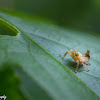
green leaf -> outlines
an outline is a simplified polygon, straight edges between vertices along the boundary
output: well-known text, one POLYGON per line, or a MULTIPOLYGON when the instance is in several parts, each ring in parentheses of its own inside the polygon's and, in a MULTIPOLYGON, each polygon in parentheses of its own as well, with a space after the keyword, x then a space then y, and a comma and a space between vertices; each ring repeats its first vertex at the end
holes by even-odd
MULTIPOLYGON (((0 27, 5 24, 7 26, 1 31, 4 33, 1 33, 0 38, 0 71, 1 69, 0 75, 1 76, 5 75, 4 80, 0 86, 0 90, 4 89, 0 93, 0 95, 4 95, 3 94, 7 95, 7 99, 10 100, 14 98, 14 95, 11 95, 12 92, 16 94, 16 100, 50 100, 84 100, 99 100, 100 98, 99 96, 100 92, 100 77, 99 58, 100 52, 99 54, 100 49, 99 45, 100 39, 100 35, 97 35, 93 33, 90 34, 85 32, 79 32, 58 27, 55 25, 45 23, 45 24, 41 21, 36 21, 33 19, 27 18, 23 18, 23 16, 17 15, 17 17, 12 14, 4 13, 1 12, 0 15, 1 16, 0 23, 1 21, 0 27), (91 70, 88 72, 84 71, 83 67, 80 67, 78 73, 76 74, 75 75, 74 70, 76 65, 69 56, 62 60, 60 56, 59 58, 59 54, 64 54, 68 49, 69 51, 71 47, 71 49, 76 49, 83 53, 85 53, 87 49, 90 49, 91 53, 91 62, 90 60, 91 66, 87 69, 91 70), (5 34, 5 30, 5 29, 9 29, 11 31, 6 32, 8 34, 5 34), (12 85, 12 89, 8 87, 12 85), (12 30, 16 30, 12 32, 12 30), (7 84, 9 84, 9 86, 6 85, 7 84), (10 75, 8 74, 11 73, 10 75)), ((0 76, 1 82, 3 80, 0 76)))

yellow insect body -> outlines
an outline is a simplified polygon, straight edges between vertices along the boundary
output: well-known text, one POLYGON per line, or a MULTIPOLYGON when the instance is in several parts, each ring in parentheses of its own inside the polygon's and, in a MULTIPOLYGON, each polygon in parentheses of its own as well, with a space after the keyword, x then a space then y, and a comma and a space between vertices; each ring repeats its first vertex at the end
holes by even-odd
POLYGON ((65 56, 59 55, 64 58, 65 57, 67 53, 74 59, 77 64, 75 71, 76 73, 80 62, 83 66, 84 66, 84 68, 88 70, 89 71, 85 66, 86 63, 87 65, 91 64, 87 62, 90 60, 90 51, 88 49, 87 51, 85 55, 84 55, 76 50, 74 50, 70 49, 71 52, 67 51, 64 55, 65 56))

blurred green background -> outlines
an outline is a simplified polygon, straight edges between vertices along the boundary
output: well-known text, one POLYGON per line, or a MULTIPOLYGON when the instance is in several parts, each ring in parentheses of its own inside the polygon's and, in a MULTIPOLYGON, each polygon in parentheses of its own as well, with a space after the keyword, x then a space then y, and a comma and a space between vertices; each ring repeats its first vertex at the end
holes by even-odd
POLYGON ((100 33, 100 27, 99 29, 100 23, 100 0, 0 0, 0 8, 7 10, 14 10, 19 11, 25 13, 31 14, 42 18, 48 19, 56 23, 61 26, 65 27, 81 29, 81 30, 85 30, 89 31, 96 32, 100 33))

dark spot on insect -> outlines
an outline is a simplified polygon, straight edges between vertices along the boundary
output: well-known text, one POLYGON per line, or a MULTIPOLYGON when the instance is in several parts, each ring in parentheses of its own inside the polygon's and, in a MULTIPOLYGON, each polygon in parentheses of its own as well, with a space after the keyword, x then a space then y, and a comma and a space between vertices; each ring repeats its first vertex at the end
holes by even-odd
POLYGON ((85 54, 86 58, 87 56, 89 60, 90 58, 90 54, 85 54))

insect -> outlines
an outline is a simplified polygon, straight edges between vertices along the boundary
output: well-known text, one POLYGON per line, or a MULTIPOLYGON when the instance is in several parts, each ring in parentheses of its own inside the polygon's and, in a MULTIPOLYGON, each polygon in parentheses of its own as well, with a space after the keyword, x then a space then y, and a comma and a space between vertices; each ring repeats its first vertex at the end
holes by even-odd
POLYGON ((67 53, 74 59, 77 64, 75 69, 75 73, 77 73, 77 70, 78 68, 80 62, 86 70, 89 71, 86 67, 85 64, 88 65, 89 65, 91 64, 87 62, 90 60, 90 51, 88 49, 87 51, 85 55, 84 55, 76 50, 74 50, 70 49, 71 52, 67 51, 64 55, 65 56, 60 55, 63 59, 67 54, 67 53))

